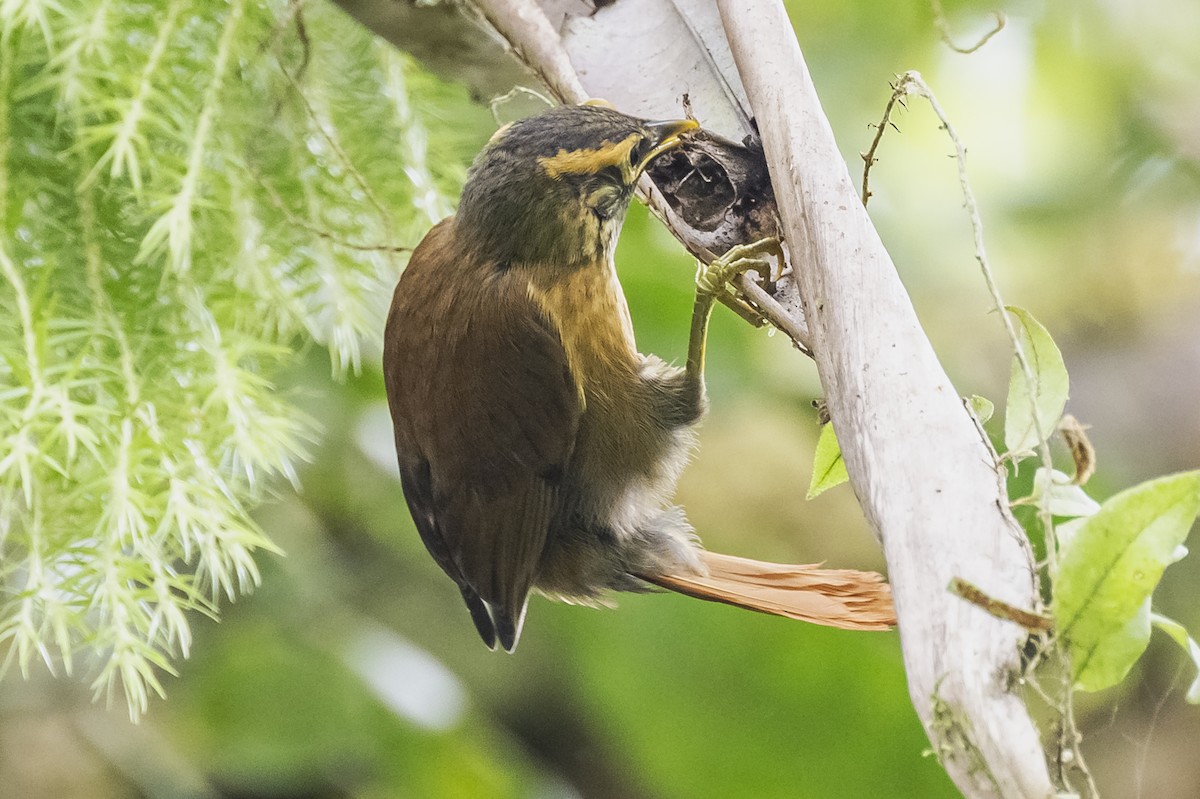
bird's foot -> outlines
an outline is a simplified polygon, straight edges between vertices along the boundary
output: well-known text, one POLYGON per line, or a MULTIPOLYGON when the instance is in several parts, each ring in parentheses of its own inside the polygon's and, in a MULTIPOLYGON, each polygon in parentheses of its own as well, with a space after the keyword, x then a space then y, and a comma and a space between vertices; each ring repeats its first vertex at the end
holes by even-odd
POLYGON ((776 279, 768 256, 775 256, 781 270, 784 263, 784 257, 780 240, 772 237, 733 247, 707 265, 699 264, 696 277, 696 295, 693 313, 687 365, 688 379, 696 396, 702 397, 704 392, 703 383, 704 358, 709 320, 714 303, 719 300, 755 326, 762 326, 767 321, 762 312, 743 297, 741 291, 731 291, 731 281, 752 269, 768 280, 776 279))
POLYGON ((756 271, 764 278, 770 281, 778 280, 778 275, 774 274, 775 263, 781 271, 784 261, 784 257, 780 240, 772 236, 751 243, 736 245, 707 265, 700 264, 697 271, 696 284, 698 293, 724 298, 729 296, 729 285, 734 278, 748 271, 756 271), (775 256, 775 261, 771 260, 766 256, 775 256))

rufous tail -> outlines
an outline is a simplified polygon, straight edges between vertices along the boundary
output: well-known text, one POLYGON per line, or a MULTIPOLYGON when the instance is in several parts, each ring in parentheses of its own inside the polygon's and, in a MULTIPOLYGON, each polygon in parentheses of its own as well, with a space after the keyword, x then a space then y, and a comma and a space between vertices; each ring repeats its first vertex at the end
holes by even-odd
POLYGON ((700 554, 709 574, 640 575, 647 581, 666 589, 700 599, 728 604, 756 611, 844 629, 865 630, 887 630, 896 624, 891 588, 879 573, 851 570, 823 569, 814 565, 782 565, 704 551, 700 554))

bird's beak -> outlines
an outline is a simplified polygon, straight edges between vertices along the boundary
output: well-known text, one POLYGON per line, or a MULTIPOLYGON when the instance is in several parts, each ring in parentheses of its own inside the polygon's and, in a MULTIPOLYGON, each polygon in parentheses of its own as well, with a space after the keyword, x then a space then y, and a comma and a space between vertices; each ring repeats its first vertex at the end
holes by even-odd
POLYGON ((637 169, 638 175, 658 156, 682 144, 681 136, 685 133, 700 128, 699 123, 692 119, 682 119, 647 123, 643 126, 651 134, 649 140, 652 145, 651 149, 638 165, 637 169))

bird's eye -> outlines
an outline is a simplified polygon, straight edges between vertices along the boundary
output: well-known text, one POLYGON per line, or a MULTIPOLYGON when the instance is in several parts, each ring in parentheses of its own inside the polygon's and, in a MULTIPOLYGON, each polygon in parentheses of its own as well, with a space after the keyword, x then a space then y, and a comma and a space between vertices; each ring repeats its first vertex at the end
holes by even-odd
POLYGON ((641 138, 637 144, 630 148, 629 157, 629 165, 636 169, 640 164, 642 159, 646 153, 648 148, 646 138, 641 138))

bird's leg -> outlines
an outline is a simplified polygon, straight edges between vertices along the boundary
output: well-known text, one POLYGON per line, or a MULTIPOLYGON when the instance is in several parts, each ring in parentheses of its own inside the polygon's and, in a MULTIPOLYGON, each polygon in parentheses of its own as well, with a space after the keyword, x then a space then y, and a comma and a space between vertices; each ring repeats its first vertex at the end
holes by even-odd
POLYGON ((764 256, 773 255, 777 258, 781 269, 784 262, 781 244, 778 238, 765 238, 754 242, 735 246, 709 264, 699 266, 696 278, 696 296, 693 313, 686 370, 688 382, 702 395, 703 391, 703 375, 708 325, 714 303, 719 299, 727 303, 734 303, 757 315, 755 311, 731 290, 730 281, 742 273, 753 270, 768 278, 772 278, 770 261, 764 256))

